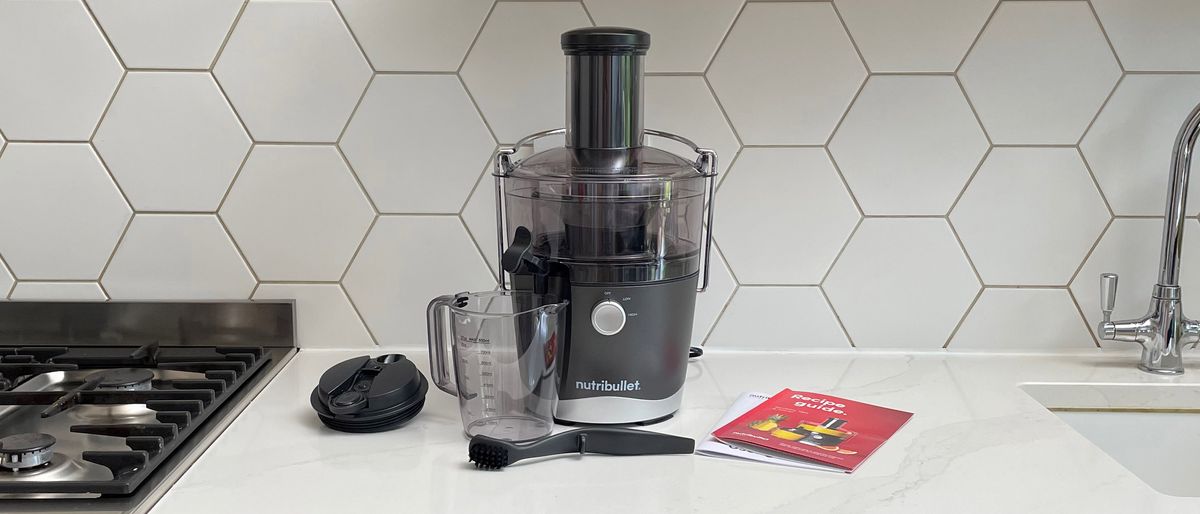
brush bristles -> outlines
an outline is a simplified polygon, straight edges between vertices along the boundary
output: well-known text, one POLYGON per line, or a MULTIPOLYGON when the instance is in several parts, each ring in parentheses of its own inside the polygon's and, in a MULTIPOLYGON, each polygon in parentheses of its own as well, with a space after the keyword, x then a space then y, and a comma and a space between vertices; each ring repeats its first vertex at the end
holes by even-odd
POLYGON ((504 448, 491 445, 484 443, 477 443, 469 445, 469 460, 473 462, 478 469, 496 470, 501 469, 509 464, 508 450, 504 448))

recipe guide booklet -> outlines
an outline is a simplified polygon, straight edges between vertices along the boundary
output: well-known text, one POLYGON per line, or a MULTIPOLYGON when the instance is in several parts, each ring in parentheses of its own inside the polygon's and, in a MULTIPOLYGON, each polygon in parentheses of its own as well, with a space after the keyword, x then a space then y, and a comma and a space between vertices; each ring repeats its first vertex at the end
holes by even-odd
POLYGON ((724 456, 797 467, 851 473, 911 418, 911 413, 826 395, 786 389, 769 398, 759 393, 744 393, 729 410, 708 439, 699 444, 697 452, 705 455, 724 456))

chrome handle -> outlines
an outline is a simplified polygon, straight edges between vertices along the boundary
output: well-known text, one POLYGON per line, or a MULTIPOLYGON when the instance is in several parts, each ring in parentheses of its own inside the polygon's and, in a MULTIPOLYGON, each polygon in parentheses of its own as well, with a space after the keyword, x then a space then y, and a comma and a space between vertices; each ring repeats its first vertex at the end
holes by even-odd
POLYGON ((1111 316, 1115 306, 1118 282, 1118 275, 1114 273, 1104 273, 1100 275, 1101 283, 1100 297, 1103 321, 1107 323, 1111 320, 1111 316))

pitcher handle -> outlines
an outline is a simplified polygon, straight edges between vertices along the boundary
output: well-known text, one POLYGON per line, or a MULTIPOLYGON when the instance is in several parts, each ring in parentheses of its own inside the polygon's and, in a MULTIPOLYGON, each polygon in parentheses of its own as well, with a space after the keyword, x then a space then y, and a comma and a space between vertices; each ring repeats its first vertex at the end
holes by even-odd
POLYGON ((447 393, 457 396, 457 391, 454 382, 451 378, 452 348, 452 343, 446 330, 447 318, 445 314, 458 295, 445 295, 432 299, 427 308, 428 348, 429 352, 431 377, 437 387, 447 393))

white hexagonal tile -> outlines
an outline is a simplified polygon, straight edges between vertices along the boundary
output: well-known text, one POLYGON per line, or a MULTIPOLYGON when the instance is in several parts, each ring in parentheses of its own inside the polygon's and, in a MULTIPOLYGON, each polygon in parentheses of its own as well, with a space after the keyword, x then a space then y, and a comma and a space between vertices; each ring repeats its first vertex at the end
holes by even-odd
POLYGON ((834 0, 838 9, 869 68, 876 72, 950 72, 956 69, 997 3, 997 0, 912 0, 901 2, 886 0, 834 0))
POLYGON ((715 58, 707 76, 744 144, 824 144, 866 76, 866 72, 831 3, 751 3, 746 6, 715 58))
POLYGON ((333 5, 326 2, 281 1, 277 2, 252 2, 245 9, 213 70, 216 77, 256 141, 334 142, 343 129, 371 76, 372 71, 333 5))
POLYGON ((495 279, 489 272, 456 216, 384 216, 375 224, 343 281, 343 285, 381 346, 424 346, 426 339, 425 309, 429 300, 437 296, 464 291, 485 291, 495 288, 495 279))
POLYGON ((768 350, 794 350, 800 348, 848 348, 850 344, 825 298, 818 287, 772 287, 744 286, 738 288, 725 312, 713 330, 705 345, 709 348, 768 350))
POLYGON ((133 68, 179 68, 204 69, 210 66, 243 4, 243 0, 86 0, 126 66, 133 68))
POLYGON ((495 143, 456 76, 447 75, 381 75, 374 80, 339 144, 370 195, 381 212, 410 213, 456 213, 462 208, 483 165, 489 161, 495 143))
POLYGON ((1092 4, 1123 65, 1127 70, 1150 71, 1189 71, 1200 70, 1200 56, 1196 52, 1185 50, 1200 47, 1200 33, 1197 29, 1195 21, 1200 18, 1200 3, 1190 0, 1091 0, 1092 4))
POLYGON ((341 277, 376 214, 335 148, 331 146, 271 146, 255 146, 219 213, 260 280, 301 280, 336 281, 341 277))
MULTIPOLYGON (((1079 145, 1114 211, 1119 215, 1162 215, 1167 195, 1169 173, 1175 141, 1180 127, 1187 115, 1200 101, 1200 75, 1128 75, 1121 82, 1079 145)), ((1200 212, 1200 188, 1191 188, 1188 195, 1189 215, 1200 212)), ((1196 170, 1198 159, 1193 155, 1192 166, 1196 170)))
POLYGON ((25 143, 8 145, 0 159, 0 252, 17 277, 23 279, 70 279, 93 280, 98 278, 132 212, 90 146, 85 144, 25 143))
POLYGON ((949 217, 985 284, 1037 285, 1065 285, 1108 223, 1110 215, 1076 150, 1072 148, 994 148, 949 217))
POLYGON ((375 68, 381 71, 456 71, 492 6, 493 0, 449 0, 427 1, 365 0, 336 0, 337 5, 375 68))
POLYGON ((947 212, 988 148, 988 142, 953 77, 941 76, 875 76, 869 79, 832 139, 829 148, 865 214, 922 214, 941 215, 947 212))
MULTIPOLYGON (((645 127, 677 134, 690 139, 700 146, 716 151, 718 156, 718 173, 724 172, 737 153, 740 145, 703 78, 692 76, 647 76, 644 86, 645 96, 645 127)), ((645 144, 673 152, 688 159, 695 159, 696 155, 689 147, 674 141, 648 136, 645 144)))
POLYGON ((946 222, 941 219, 915 219, 873 218, 863 222, 830 272, 823 287, 855 346, 862 348, 939 348, 943 346, 978 292, 980 285, 946 222))
POLYGON ((9 0, 0 3, 0 56, 0 100, 0 128, 8 138, 24 140, 88 140, 124 71, 81 1, 9 0))
POLYGON ((597 24, 603 26, 628 26, 647 31, 652 35, 651 46, 645 61, 646 72, 703 72, 742 6, 743 0, 691 0, 684 5, 674 0, 584 0, 584 4, 597 24))
POLYGON ((528 134, 563 126, 565 119, 565 60, 558 40, 562 32, 591 25, 580 3, 572 2, 501 2, 496 5, 462 67, 461 76, 500 142, 513 143, 528 134))
POLYGON ((132 221, 100 283, 113 299, 156 300, 161 299, 247 299, 255 285, 255 280, 215 215, 139 214, 132 221))
POLYGON ((339 349, 362 348, 374 348, 376 345, 341 287, 336 284, 288 284, 272 283, 259 285, 253 296, 253 300, 284 300, 291 299, 296 301, 297 339, 298 346, 302 348, 334 348, 339 349))
POLYGON ((714 248, 711 258, 708 287, 704 292, 698 293, 695 307, 692 334, 692 345, 697 346, 702 344, 724 310, 730 298, 738 286, 727 265, 718 250, 714 248))
POLYGON ((994 144, 1075 144, 1121 75, 1121 71, 1091 11, 1086 2, 1004 2, 999 7, 960 69, 959 77, 994 144))
POLYGON ((165 211, 215 211, 252 143, 209 73, 147 72, 132 72, 125 78, 96 134, 94 144, 133 205, 138 210, 165 211))
MULTIPOLYGON (((1101 317, 1099 291, 1099 277, 1101 273, 1111 272, 1119 274, 1119 288, 1113 315, 1114 320, 1132 319, 1145 315, 1149 307, 1151 288, 1157 283, 1163 222, 1161 218, 1143 219, 1115 219, 1107 230, 1071 284, 1071 289, 1093 332, 1101 317)), ((1200 255, 1200 224, 1195 220, 1188 220, 1185 228, 1182 265, 1179 280, 1186 300, 1200 289, 1200 269, 1187 265, 1200 255)), ((1100 344, 1105 347, 1122 348, 1136 347, 1131 344, 1100 340, 1100 344)), ((1186 314, 1196 316, 1197 308, 1192 306, 1186 314)))
POLYGON ((107 297, 97 282, 30 282, 24 281, 19 283, 14 287, 10 296, 11 300, 75 301, 107 301, 107 297))
POLYGON ((718 191, 714 235, 739 282, 743 284, 819 284, 859 219, 859 214, 824 150, 819 148, 746 148, 718 191))
POLYGON ((952 350, 1038 350, 1045 351, 1095 348, 1095 343, 1067 290, 1063 289, 1030 289, 986 288, 965 319, 948 346, 952 350))

